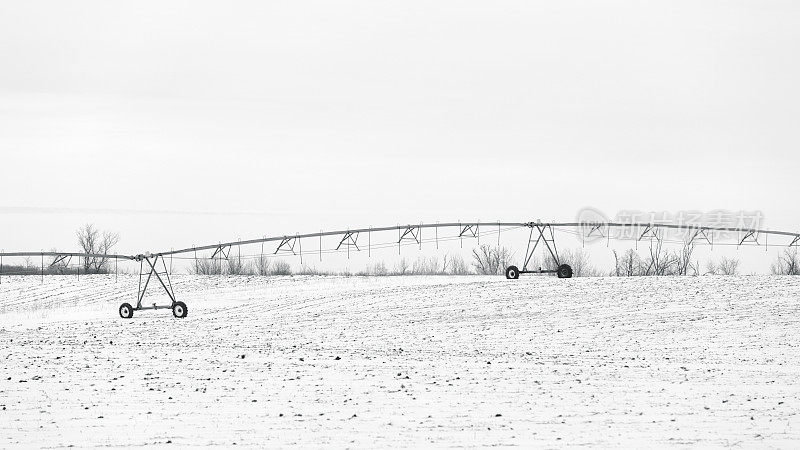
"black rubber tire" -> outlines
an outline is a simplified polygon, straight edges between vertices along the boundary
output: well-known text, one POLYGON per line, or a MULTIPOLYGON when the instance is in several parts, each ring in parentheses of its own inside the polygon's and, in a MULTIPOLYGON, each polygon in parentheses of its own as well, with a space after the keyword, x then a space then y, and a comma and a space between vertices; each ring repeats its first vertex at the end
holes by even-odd
POLYGON ((513 266, 510 266, 506 269, 505 274, 507 279, 518 279, 520 274, 519 269, 515 266, 511 265, 513 266))
POLYGON ((188 309, 185 303, 178 301, 173 304, 172 309, 173 315, 177 318, 184 318, 186 317, 188 313, 188 309))
POLYGON ((573 274, 573 271, 571 267, 567 264, 562 264, 558 267, 557 272, 557 274, 558 278, 572 278, 573 274))
POLYGON ((120 317, 127 319, 129 319, 133 317, 133 307, 128 303, 124 303, 120 306, 119 311, 120 317))

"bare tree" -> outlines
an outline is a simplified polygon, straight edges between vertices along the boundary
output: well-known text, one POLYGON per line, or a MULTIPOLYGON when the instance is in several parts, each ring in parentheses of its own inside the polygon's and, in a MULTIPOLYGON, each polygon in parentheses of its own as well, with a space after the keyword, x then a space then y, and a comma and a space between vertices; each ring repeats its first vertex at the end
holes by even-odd
POLYGON ((650 241, 649 257, 645 262, 646 269, 644 274, 657 276, 674 275, 677 271, 676 269, 679 263, 680 258, 676 253, 669 252, 663 248, 663 241, 660 237, 650 241))
POLYGON ((482 245, 477 248, 472 249, 473 266, 478 274, 497 274, 497 267, 494 263, 494 257, 492 249, 487 245, 482 245))
POLYGON ((472 250, 473 262, 473 266, 477 273, 487 275, 495 275, 502 274, 509 263, 512 255, 509 249, 505 247, 491 247, 487 245, 482 245, 472 250))
POLYGON ((642 260, 638 253, 632 249, 628 249, 621 258, 616 258, 617 266, 614 271, 619 275, 627 277, 644 275, 646 269, 642 260))
POLYGON ((407 274, 409 270, 409 266, 408 261, 404 258, 403 258, 397 263, 395 273, 398 275, 405 275, 407 274))
POLYGON ((461 255, 456 254, 451 257, 450 270, 450 274, 455 275, 468 275, 471 273, 466 263, 461 255))
POLYGON ((797 247, 784 249, 784 253, 779 256, 776 261, 772 263, 771 268, 772 275, 800 275, 800 259, 798 255, 797 247))
MULTIPOLYGON (((588 253, 581 249, 574 250, 568 249, 559 252, 559 259, 561 264, 569 264, 573 270, 573 276, 578 277, 586 277, 599 276, 599 271, 594 267, 591 264, 588 253)), ((553 269, 556 269, 555 264, 550 257, 548 260, 552 263, 553 269)))
MULTIPOLYGON (((677 256, 676 267, 677 275, 688 275, 690 268, 695 268, 692 265, 692 258, 695 248, 694 239, 684 240, 684 242, 680 252, 677 256)), ((699 274, 699 270, 694 270, 695 275, 699 274)))
POLYGON ((693 276, 697 276, 701 275, 701 270, 699 261, 695 261, 695 262, 690 264, 691 274, 693 276))
POLYGON ((113 248, 120 240, 119 234, 105 231, 101 233, 93 224, 87 224, 83 227, 78 229, 76 233, 80 247, 84 253, 97 255, 98 256, 84 257, 82 263, 85 273, 102 273, 107 271, 106 267, 109 260, 105 255, 109 254, 113 248))
POLYGON ((707 273, 713 275, 724 275, 728 276, 737 275, 740 262, 739 260, 734 258, 722 257, 719 262, 715 264, 713 261, 709 261, 707 268, 707 273))

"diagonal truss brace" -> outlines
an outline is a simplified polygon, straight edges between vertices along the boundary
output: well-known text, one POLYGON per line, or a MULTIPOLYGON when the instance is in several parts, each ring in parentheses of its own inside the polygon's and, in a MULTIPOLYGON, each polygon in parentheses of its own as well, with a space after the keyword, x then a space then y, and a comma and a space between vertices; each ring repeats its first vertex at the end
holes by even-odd
POLYGON ((746 242, 753 242, 757 244, 759 244, 758 239, 758 235, 756 234, 756 230, 748 230, 742 238, 739 243, 739 245, 741 245, 746 242))
POLYGON ((145 309, 150 309, 171 308, 176 302, 175 294, 171 283, 164 259, 163 255, 148 256, 150 255, 139 255, 135 258, 140 261, 140 268, 139 289, 137 295, 137 299, 136 310, 145 309), (142 301, 147 291, 147 289, 153 276, 157 279, 171 300, 171 305, 167 306, 158 306, 154 304, 152 307, 142 307, 142 301), (147 276, 142 286, 142 280, 145 272, 147 272, 147 276), (159 261, 161 263, 162 271, 157 270, 159 261))
POLYGON ((800 235, 796 236, 795 236, 793 240, 789 245, 789 247, 796 246, 798 246, 800 243, 800 235))
POLYGON ((602 237, 606 237, 604 232, 605 224, 592 224, 586 236, 587 237, 591 237, 596 231, 598 236, 602 237))
POLYGON ((231 249, 231 245, 230 244, 226 245, 218 245, 210 259, 213 259, 217 257, 217 255, 221 255, 222 258, 227 259, 230 253, 231 249))
POLYGON ((358 248, 357 242, 359 234, 358 232, 353 232, 347 231, 336 248, 336 251, 340 249, 343 244, 348 246, 353 245, 357 251, 360 251, 359 246, 358 248))
POLYGON ((295 236, 289 237, 284 236, 273 254, 276 254, 281 251, 290 252, 294 255, 296 255, 295 248, 298 239, 295 236))
POLYGON ((412 240, 419 244, 420 242, 419 235, 420 237, 420 227, 407 225, 402 233, 399 238, 398 243, 399 244, 404 240, 412 240))
POLYGON ((638 239, 640 241, 644 239, 645 238, 654 238, 658 240, 660 239, 660 238, 657 232, 658 228, 653 226, 652 224, 648 224, 643 232, 638 239))
POLYGON ((528 225, 531 229, 530 235, 523 267, 521 272, 526 272, 528 271, 527 267, 534 254, 536 249, 540 242, 543 242, 552 257, 556 267, 560 266, 560 261, 555 243, 554 231, 550 224, 541 224, 529 223, 528 225), (535 243, 533 239, 534 232, 539 232, 535 243), (531 247, 531 242, 533 242, 533 247, 531 247), (547 234, 549 231, 549 240, 547 234))
POLYGON ((71 260, 72 256, 70 255, 59 255, 54 258, 54 259, 50 264, 51 268, 60 263, 66 260, 67 262, 67 266, 71 260))
POLYGON ((461 228, 460 230, 459 237, 477 237, 479 232, 479 229, 477 224, 469 224, 471 225, 466 225, 461 228))
POLYGON ((713 245, 713 241, 711 237, 712 236, 708 234, 705 229, 697 229, 690 240, 689 239, 689 244, 693 243, 693 242, 699 238, 705 240, 708 244, 713 245))

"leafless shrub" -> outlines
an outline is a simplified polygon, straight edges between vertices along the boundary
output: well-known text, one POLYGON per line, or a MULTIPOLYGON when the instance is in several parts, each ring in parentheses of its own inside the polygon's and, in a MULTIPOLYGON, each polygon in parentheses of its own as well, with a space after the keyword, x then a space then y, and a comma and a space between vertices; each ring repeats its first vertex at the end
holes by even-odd
POLYGON ((221 275, 222 273, 221 265, 215 260, 202 258, 204 259, 195 259, 191 268, 190 267, 190 272, 199 275, 221 275))
POLYGON ((357 276, 386 276, 390 274, 384 262, 380 261, 372 265, 367 265, 364 269, 357 272, 356 273, 357 276))
POLYGON ((718 269, 721 275, 726 275, 731 276, 738 275, 739 271, 740 260, 735 258, 731 258, 723 257, 718 265, 718 269))
POLYGON ((406 275, 409 271, 409 266, 408 261, 404 258, 402 258, 397 264, 395 269, 395 273, 398 275, 406 275))
POLYGON ((438 257, 433 256, 429 258, 428 263, 428 274, 431 275, 436 275, 440 273, 440 270, 438 257))
POLYGON ((429 274, 428 263, 426 258, 422 257, 418 257, 412 264, 411 269, 411 275, 424 275, 429 274))
MULTIPOLYGON (((93 224, 87 224, 83 227, 78 229, 76 233, 79 245, 84 253, 100 255, 109 254, 120 239, 118 233, 102 232, 95 228, 93 224)), ((84 257, 82 261, 84 273, 107 273, 106 267, 109 259, 103 256, 84 257)))
POLYGON ((800 275, 800 259, 798 256, 798 252, 796 247, 784 249, 784 253, 779 256, 776 261, 771 264, 771 273, 775 275, 800 275))
POLYGON ((574 277, 584 277, 601 276, 601 273, 591 264, 588 252, 580 249, 564 249, 558 251, 559 263, 555 261, 549 251, 545 250, 542 255, 534 255, 528 263, 529 270, 548 270, 553 271, 557 270, 560 264, 568 264, 572 268, 574 277))
POLYGON ((723 275, 730 276, 737 275, 740 262, 739 260, 734 258, 722 257, 718 263, 714 263, 713 261, 709 261, 707 265, 707 273, 713 275, 723 275))
POLYGON ((508 265, 511 258, 511 253, 509 249, 505 247, 492 247, 484 244, 472 250, 473 264, 474 269, 478 274, 489 275, 498 275, 503 273, 508 265))
POLYGON ((426 258, 424 257, 418 257, 413 263, 411 269, 411 275, 440 275, 439 261, 437 257, 426 258))
POLYGON ((381 262, 375 263, 375 264, 370 271, 372 275, 379 276, 385 276, 389 275, 389 271, 386 265, 383 261, 379 261, 381 262))
MULTIPOLYGON (((588 253, 581 249, 574 250, 566 249, 559 253, 559 259, 562 264, 569 264, 573 271, 573 276, 578 277, 589 277, 600 276, 600 272, 596 268, 591 265, 588 253)), ((555 270, 555 266, 551 256, 548 260, 555 270)))
POLYGON ((461 255, 451 255, 449 267, 449 274, 454 275, 469 275, 472 273, 461 255))
POLYGON ((291 266, 288 262, 281 260, 277 260, 272 264, 272 268, 270 272, 271 275, 292 275, 292 270, 291 266))
POLYGON ((251 275, 253 272, 247 262, 242 262, 241 259, 232 255, 227 258, 227 275, 251 275))
POLYGON ((269 275, 270 273, 270 265, 271 261, 267 256, 262 254, 258 259, 254 261, 255 273, 262 276, 269 275))
POLYGON ((646 258, 642 258, 635 250, 629 249, 621 256, 614 249, 615 266, 612 275, 625 277, 636 276, 677 276, 690 275, 697 276, 701 273, 699 262, 692 260, 696 244, 689 240, 685 241, 680 250, 676 251, 667 251, 663 246, 663 241, 655 238, 650 244, 646 258))
POLYGON ((320 275, 320 273, 317 269, 316 267, 311 267, 304 264, 305 265, 302 265, 299 272, 297 273, 300 275, 306 275, 315 276, 320 275))
POLYGON ((41 272, 41 268, 40 264, 36 264, 30 257, 26 257, 21 264, 9 264, 7 260, 2 264, 2 275, 39 275, 41 272))
MULTIPOLYGON (((340 272, 333 272, 319 269, 315 266, 310 266, 303 264, 300 269, 298 273, 299 275, 322 276, 340 275, 345 276, 352 276, 351 272, 347 269, 340 272)), ((286 275, 286 273, 282 273, 281 275, 286 275)), ((274 275, 280 275, 276 274, 274 275)))

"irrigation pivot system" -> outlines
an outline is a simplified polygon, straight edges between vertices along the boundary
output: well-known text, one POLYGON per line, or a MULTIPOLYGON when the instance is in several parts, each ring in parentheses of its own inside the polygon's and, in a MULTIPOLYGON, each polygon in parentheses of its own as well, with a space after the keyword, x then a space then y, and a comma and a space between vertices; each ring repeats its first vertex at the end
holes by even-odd
POLYGON ((538 222, 480 222, 464 223, 460 222, 387 226, 302 234, 286 235, 223 243, 153 253, 149 252, 135 255, 81 253, 77 252, 0 252, 0 284, 2 280, 2 257, 41 257, 41 276, 45 273, 44 257, 53 257, 50 266, 77 258, 97 258, 140 262, 139 283, 135 306, 125 302, 119 307, 119 315, 124 318, 132 318, 134 311, 166 309, 171 309, 176 318, 185 318, 189 312, 185 302, 177 301, 164 258, 176 255, 193 254, 196 261, 198 252, 213 251, 210 259, 229 258, 232 248, 256 244, 263 244, 271 242, 278 243, 273 254, 286 253, 303 257, 302 240, 318 239, 320 243, 318 251, 321 260, 322 254, 322 237, 335 237, 339 244, 329 251, 350 251, 351 246, 360 252, 365 247, 370 254, 373 248, 386 248, 387 244, 372 244, 372 234, 394 232, 398 234, 388 243, 400 249, 401 245, 418 245, 422 248, 424 230, 433 230, 433 237, 428 241, 435 241, 437 250, 440 240, 476 238, 480 242, 482 227, 497 231, 498 241, 501 232, 527 227, 530 231, 521 269, 513 265, 506 267, 505 272, 506 279, 518 279, 520 274, 545 273, 554 274, 560 278, 571 278, 574 274, 571 266, 560 259, 556 244, 555 229, 575 229, 584 237, 600 237, 610 239, 612 228, 629 228, 635 240, 662 239, 664 229, 687 230, 690 243, 714 245, 715 236, 720 233, 737 233, 737 245, 767 245, 766 239, 770 236, 777 236, 789 241, 777 245, 793 247, 800 245, 800 233, 742 228, 711 227, 692 225, 644 223, 584 222, 567 222, 557 223, 536 221, 538 222), (171 301, 169 305, 145 305, 143 301, 149 286, 159 284, 171 301), (542 246, 551 259, 553 269, 529 268, 535 251, 542 246), (439 229, 455 229, 457 234, 447 238, 440 238, 439 229), (762 235, 765 242, 759 242, 762 235))

